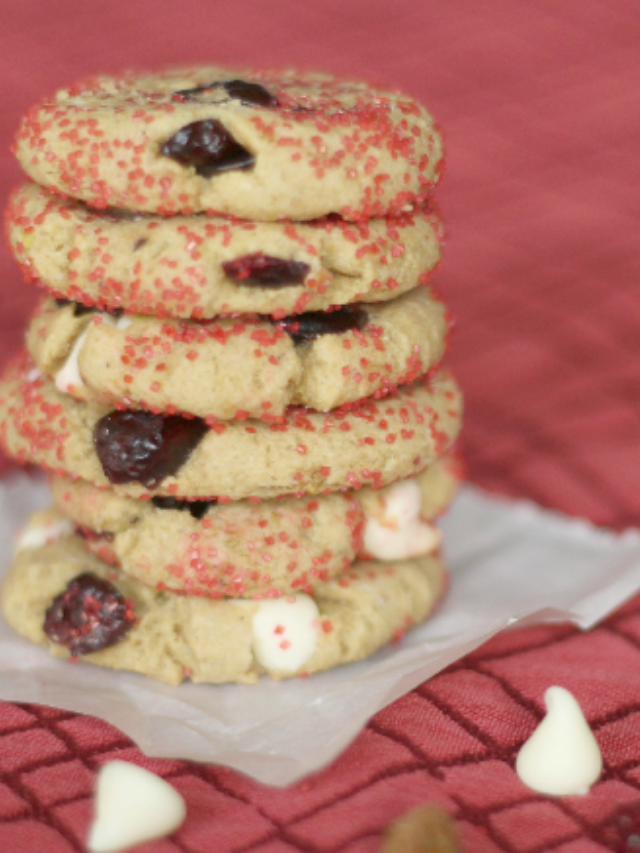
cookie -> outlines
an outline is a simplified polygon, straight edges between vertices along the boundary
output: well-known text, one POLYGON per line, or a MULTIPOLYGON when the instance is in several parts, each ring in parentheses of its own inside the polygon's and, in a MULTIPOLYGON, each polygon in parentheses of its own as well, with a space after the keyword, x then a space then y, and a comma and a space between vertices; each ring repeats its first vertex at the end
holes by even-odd
POLYGON ((162 495, 236 500, 251 496, 267 498, 287 493, 314 493, 372 485, 374 489, 422 471, 453 444, 460 428, 462 403, 457 385, 447 371, 438 371, 378 401, 370 399, 325 414, 292 408, 280 423, 224 421, 209 427, 200 419, 156 415, 150 412, 113 410, 97 404, 77 401, 41 377, 25 354, 8 365, 0 385, 0 439, 7 452, 18 460, 105 486, 111 483, 117 492, 131 496, 162 495))
POLYGON ((431 520, 445 510, 455 493, 459 475, 453 459, 445 456, 416 477, 375 491, 367 487, 357 492, 334 493, 313 498, 287 498, 260 502, 240 501, 227 504, 159 498, 143 501, 121 496, 110 489, 101 489, 84 481, 52 476, 51 481, 53 500, 60 512, 72 520, 86 547, 107 562, 121 567, 125 572, 153 586, 215 597, 255 597, 299 591, 311 593, 315 585, 347 570, 355 558, 402 559, 429 553, 439 545, 440 537, 431 520))
POLYGON ((47 647, 52 655, 63 658, 72 656, 97 665, 141 673, 174 685, 187 678, 195 682, 229 682, 254 683, 265 673, 276 679, 312 673, 364 658, 427 617, 443 594, 446 575, 441 559, 431 556, 385 564, 363 560, 335 580, 317 585, 312 597, 303 593, 261 601, 231 599, 224 601, 160 591, 127 576, 86 551, 76 537, 65 537, 41 547, 26 548, 19 552, 3 582, 1 604, 6 619, 18 633, 47 647))
POLYGON ((58 295, 108 310, 123 309, 129 313, 204 319, 227 313, 259 313, 279 316, 359 301, 387 301, 426 281, 440 259, 443 234, 440 218, 431 206, 390 218, 351 223, 335 217, 310 223, 257 223, 196 215, 167 218, 116 211, 98 212, 74 201, 58 199, 37 186, 27 184, 14 191, 6 215, 9 242, 28 280, 42 283, 58 295))
POLYGON ((89 310, 75 303, 61 304, 47 298, 38 308, 27 332, 27 347, 40 371, 54 381, 58 389, 80 399, 114 405, 126 399, 128 406, 167 413, 184 412, 211 420, 253 417, 274 420, 293 404, 326 411, 373 394, 383 396, 402 384, 410 383, 440 362, 445 350, 448 324, 444 306, 422 287, 388 303, 347 307, 330 312, 312 312, 273 322, 266 318, 232 318, 206 322, 163 320, 137 315, 116 316, 89 310))
POLYGON ((158 74, 92 78, 56 93, 30 110, 21 123, 14 150, 25 171, 37 183, 100 208, 121 208, 170 215, 205 211, 265 222, 281 219, 308 220, 336 212, 348 220, 387 215, 423 201, 437 181, 443 165, 442 141, 431 117, 414 99, 399 93, 375 89, 367 83, 341 81, 327 74, 294 71, 257 73, 202 67, 164 71, 158 74))

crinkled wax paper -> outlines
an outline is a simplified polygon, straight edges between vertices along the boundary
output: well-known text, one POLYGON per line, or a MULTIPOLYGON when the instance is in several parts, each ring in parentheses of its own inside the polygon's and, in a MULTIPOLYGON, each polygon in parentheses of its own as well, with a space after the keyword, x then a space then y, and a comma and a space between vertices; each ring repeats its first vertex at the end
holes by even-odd
MULTIPOLYGON (((52 660, 44 650, 20 638, 0 621, 0 699, 46 704, 101 717, 126 732, 148 755, 192 759, 229 765, 269 784, 286 785, 330 762, 356 735, 368 719, 381 708, 476 647, 502 629, 514 623, 570 620, 586 630, 640 588, 640 531, 629 531, 619 535, 543 510, 530 503, 494 498, 466 485, 442 524, 445 535, 445 556, 451 572, 451 588, 445 603, 431 620, 367 661, 311 677, 275 683, 267 679, 255 686, 163 685, 142 676, 52 660)), ((5 567, 11 559, 14 534, 30 510, 48 505, 46 486, 21 476, 0 485, 0 566, 5 567)))

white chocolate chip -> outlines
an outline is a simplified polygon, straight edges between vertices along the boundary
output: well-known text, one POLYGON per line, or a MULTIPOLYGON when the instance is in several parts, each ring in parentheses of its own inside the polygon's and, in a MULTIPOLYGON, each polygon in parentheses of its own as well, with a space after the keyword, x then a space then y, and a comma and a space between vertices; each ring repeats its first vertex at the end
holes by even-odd
POLYGON ((83 387, 85 383, 80 375, 78 363, 79 354, 85 342, 90 327, 90 323, 81 335, 77 339, 74 344, 70 353, 61 369, 55 374, 54 381, 58 390, 64 393, 68 392, 72 387, 83 387))
POLYGON ((364 548, 366 552, 376 559, 388 561, 405 559, 430 553, 438 547, 441 541, 441 532, 434 526, 417 520, 406 524, 397 529, 392 528, 382 525, 375 519, 369 519, 366 524, 364 535, 364 548))
POLYGON ((385 499, 385 521, 391 525, 400 525, 417 519, 420 513, 421 499, 420 488, 415 480, 410 479, 392 485, 386 490, 385 499))
POLYGON ((34 382, 42 378, 42 374, 39 369, 35 365, 29 369, 26 375, 27 382, 34 382))
POLYGON ((298 594, 260 602, 252 621, 252 643, 254 653, 257 659, 267 670, 291 673, 297 671, 307 662, 314 652, 317 644, 319 611, 314 600, 306 594, 298 594))
POLYGON ((517 757, 516 770, 523 783, 537 792, 558 796, 588 793, 589 787, 599 778, 602 768, 602 757, 597 742, 586 721, 579 705, 571 693, 562 687, 554 686, 545 691, 547 714, 533 734, 521 749, 517 757))
POLYGON ((398 560, 425 554, 434 550, 439 546, 441 539, 440 531, 433 525, 421 521, 419 517, 421 502, 420 488, 414 480, 407 480, 392 486, 386 490, 383 512, 367 516, 364 532, 364 550, 378 560, 398 560))
POLYGON ((74 525, 69 519, 63 518, 56 518, 47 522, 37 521, 32 524, 27 525, 18 535, 15 545, 15 553, 28 549, 32 549, 40 548, 72 533, 74 529, 74 525))
POLYGON ((131 763, 120 761, 113 761, 104 765, 99 772, 95 800, 96 815, 90 830, 87 846, 92 853, 105 853, 122 850, 131 846, 167 836, 176 831, 182 824, 186 815, 186 806, 183 798, 170 784, 154 774, 131 763))
POLYGON ((132 320, 129 316, 123 315, 116 320, 115 327, 119 330, 124 331, 132 324, 132 320))
MULTIPOLYGON (((63 366, 55 375, 54 379, 56 387, 63 393, 68 392, 74 387, 79 388, 85 384, 80 374, 79 367, 79 356, 92 324, 90 322, 75 342, 69 355, 63 366)), ((102 322, 123 331, 131 325, 132 321, 130 317, 126 316, 115 317, 109 313, 101 312, 96 312, 91 322, 100 317, 102 322)))

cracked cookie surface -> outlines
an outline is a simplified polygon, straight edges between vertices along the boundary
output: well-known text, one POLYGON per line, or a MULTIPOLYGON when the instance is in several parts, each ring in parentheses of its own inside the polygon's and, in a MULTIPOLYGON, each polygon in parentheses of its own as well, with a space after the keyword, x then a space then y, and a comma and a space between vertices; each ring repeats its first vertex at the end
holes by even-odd
POLYGON ((254 220, 307 220, 335 212, 354 220, 384 215, 425 199, 438 179, 443 165, 442 141, 429 113, 410 96, 376 89, 366 83, 342 81, 329 75, 307 72, 233 72, 214 67, 168 70, 157 74, 91 78, 56 93, 28 111, 17 134, 15 152, 24 169, 37 183, 100 208, 113 207, 170 214, 204 211, 221 213, 254 220), (228 84, 237 83, 263 88, 266 97, 244 96, 228 84))
POLYGON ((275 324, 267 318, 228 318, 199 323, 134 315, 118 317, 45 298, 36 311, 27 332, 27 346, 39 370, 54 381, 58 389, 78 399, 113 405, 125 400, 128 406, 169 413, 183 412, 215 420, 259 418, 270 420, 282 415, 289 405, 300 405, 323 411, 375 394, 382 397, 399 385, 410 383, 440 362, 445 350, 448 326, 445 307, 423 287, 387 303, 359 306, 318 315, 305 313, 275 324))

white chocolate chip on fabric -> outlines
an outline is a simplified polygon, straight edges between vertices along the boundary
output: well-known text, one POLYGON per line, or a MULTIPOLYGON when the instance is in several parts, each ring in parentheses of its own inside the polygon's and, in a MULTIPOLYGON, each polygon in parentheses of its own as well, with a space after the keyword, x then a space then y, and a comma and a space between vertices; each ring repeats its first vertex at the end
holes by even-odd
POLYGON ((96 816, 90 830, 87 846, 92 853, 106 853, 123 850, 132 846, 170 835, 180 827, 186 817, 186 806, 183 798, 170 784, 156 775, 131 763, 120 761, 112 761, 103 766, 98 775, 96 794, 96 816))
POLYGON ((602 769, 602 756, 597 742, 578 703, 571 693, 562 687, 552 686, 544 693, 548 713, 533 734, 521 749, 517 757, 516 768, 518 775, 525 785, 541 793, 560 796, 588 793, 589 787, 597 781, 602 769))

